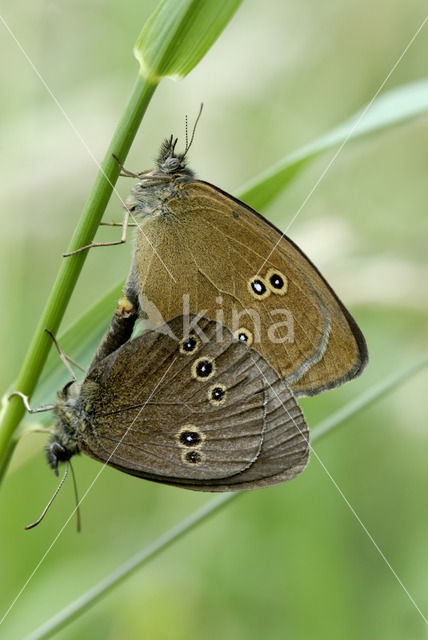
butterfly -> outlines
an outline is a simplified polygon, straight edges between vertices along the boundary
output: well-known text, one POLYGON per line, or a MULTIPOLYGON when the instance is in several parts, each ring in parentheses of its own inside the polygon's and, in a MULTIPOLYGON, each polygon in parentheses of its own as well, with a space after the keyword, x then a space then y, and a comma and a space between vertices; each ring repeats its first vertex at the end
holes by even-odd
MULTIPOLYGON (((309 432, 303 414, 290 390, 260 353, 237 340, 228 328, 214 321, 189 315, 177 317, 157 329, 126 341, 117 348, 118 326, 124 329, 124 320, 114 318, 114 329, 108 331, 83 381, 68 383, 59 394, 54 410, 57 419, 53 434, 46 450, 49 464, 54 469, 80 452, 129 474, 151 480, 190 489, 206 491, 234 491, 269 486, 291 479, 304 470, 309 458, 309 432)), ((122 339, 131 332, 134 316, 123 331, 122 339)))
POLYGON ((154 169, 135 174, 125 171, 121 175, 135 176, 138 180, 126 202, 127 212, 137 221, 137 226, 132 265, 124 290, 126 297, 143 318, 149 318, 153 326, 184 313, 195 312, 226 325, 238 339, 257 350, 278 373, 295 395, 312 395, 337 386, 360 374, 368 360, 366 341, 356 322, 315 266, 291 240, 256 211, 214 185, 197 179, 187 164, 188 144, 183 154, 175 151, 177 140, 171 137, 162 144, 154 169))

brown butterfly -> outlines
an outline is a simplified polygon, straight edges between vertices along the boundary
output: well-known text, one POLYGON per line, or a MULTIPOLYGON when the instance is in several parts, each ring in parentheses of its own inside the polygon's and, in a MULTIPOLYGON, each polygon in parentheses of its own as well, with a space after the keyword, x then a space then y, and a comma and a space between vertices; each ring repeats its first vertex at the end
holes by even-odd
POLYGON ((304 470, 309 458, 309 432, 303 415, 292 393, 275 371, 258 352, 237 340, 228 328, 203 318, 196 321, 193 316, 177 317, 156 331, 149 331, 117 347, 117 340, 123 342, 132 330, 135 317, 115 318, 95 357, 83 382, 71 382, 60 392, 54 410, 58 420, 47 448, 48 463, 56 471, 60 462, 67 462, 75 454, 81 452, 129 474, 159 482, 201 491, 231 491, 269 486, 291 479, 304 470))
POLYGON ((175 153, 176 141, 172 137, 163 143, 155 167, 136 175, 126 171, 121 175, 132 175, 139 179, 126 203, 128 211, 138 222, 132 267, 124 290, 127 297, 143 317, 153 317, 153 308, 164 322, 189 311, 197 312, 210 319, 218 320, 231 329, 236 337, 261 353, 296 395, 312 395, 334 387, 360 374, 368 360, 366 342, 356 322, 318 270, 297 246, 257 212, 212 184, 196 179, 186 162, 188 144, 184 153, 175 153))

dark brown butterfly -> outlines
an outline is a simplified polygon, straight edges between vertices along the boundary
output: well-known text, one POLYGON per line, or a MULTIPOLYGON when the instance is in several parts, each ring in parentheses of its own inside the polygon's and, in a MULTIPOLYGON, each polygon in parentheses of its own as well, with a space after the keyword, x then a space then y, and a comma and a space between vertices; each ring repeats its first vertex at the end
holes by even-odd
POLYGON ((128 321, 115 318, 83 382, 70 382, 59 394, 55 410, 57 421, 47 452, 49 464, 56 471, 59 463, 68 461, 75 453, 82 452, 127 473, 155 481, 196 490, 211 491, 231 491, 269 486, 291 479, 303 470, 309 459, 309 433, 304 417, 292 393, 275 371, 258 352, 235 339, 230 330, 216 322, 190 315, 174 319, 156 331, 149 331, 122 344, 130 334, 135 317, 128 321))
POLYGON ((196 179, 186 163, 186 151, 180 154, 175 152, 176 141, 171 137, 162 146, 154 169, 137 174, 123 173, 138 176, 138 181, 126 203, 129 211, 138 223, 132 268, 124 290, 127 297, 143 317, 153 316, 153 308, 164 322, 189 311, 199 313, 212 320, 220 319, 237 337, 261 353, 296 395, 312 395, 334 387, 356 376, 363 370, 368 358, 365 340, 355 321, 317 269, 296 245, 257 212, 212 184, 196 179))

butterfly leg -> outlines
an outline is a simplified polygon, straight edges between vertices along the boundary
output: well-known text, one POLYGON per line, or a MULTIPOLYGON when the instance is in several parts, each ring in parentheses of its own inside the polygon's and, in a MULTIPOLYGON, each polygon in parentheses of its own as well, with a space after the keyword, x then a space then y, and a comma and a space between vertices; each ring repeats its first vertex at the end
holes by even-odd
POLYGON ((122 225, 122 234, 120 240, 108 242, 94 242, 88 245, 79 248, 73 251, 62 254, 64 257, 68 257, 89 249, 96 247, 105 246, 113 246, 122 244, 126 242, 127 231, 129 224, 129 217, 130 213, 128 209, 125 209, 122 225))
MULTIPOLYGON (((117 227, 118 226, 122 227, 123 226, 123 222, 115 222, 117 221, 107 222, 101 221, 100 224, 100 226, 113 226, 117 227)), ((130 222, 128 222, 128 227, 135 227, 139 226, 138 223, 130 222)))
MULTIPOLYGON (((53 333, 49 329, 45 328, 44 330, 50 337, 53 341, 56 349, 62 361, 70 374, 73 381, 76 381, 76 377, 69 363, 70 363, 85 372, 87 371, 78 363, 66 354, 65 353, 60 346, 53 333)), ((29 397, 21 392, 19 391, 13 391, 8 397, 9 399, 14 396, 19 396, 23 401, 26 410, 30 414, 47 411, 54 409, 56 405, 44 405, 36 409, 32 409, 29 404, 29 397)))
POLYGON ((19 391, 14 391, 8 395, 8 399, 14 396, 17 396, 21 398, 27 412, 31 414, 48 411, 54 409, 56 405, 46 405, 33 409, 29 406, 29 397, 21 392, 19 391))
MULTIPOLYGON (((122 226, 122 235, 120 240, 116 241, 99 243, 98 241, 84 246, 70 252, 64 253, 62 257, 68 257, 76 254, 82 251, 101 246, 113 246, 123 244, 126 240, 128 226, 139 226, 134 223, 129 223, 129 211, 125 210, 124 218, 120 226, 122 226)), ((151 170, 147 170, 136 173, 130 171, 124 168, 124 167, 115 154, 111 154, 121 170, 120 176, 126 177, 139 178, 151 170)), ((111 226, 119 226, 119 223, 105 223, 101 222, 100 225, 111 226)))
POLYGON ((127 177, 138 178, 147 173, 151 170, 150 169, 139 172, 133 172, 126 169, 120 161, 118 157, 113 153, 112 156, 114 160, 115 160, 121 171, 120 174, 121 177, 127 177))
POLYGON ((64 352, 60 346, 53 333, 49 329, 45 328, 44 330, 50 337, 53 341, 60 358, 72 377, 73 381, 76 381, 76 376, 71 368, 69 363, 70 363, 77 367, 82 371, 86 373, 86 369, 83 367, 64 352))

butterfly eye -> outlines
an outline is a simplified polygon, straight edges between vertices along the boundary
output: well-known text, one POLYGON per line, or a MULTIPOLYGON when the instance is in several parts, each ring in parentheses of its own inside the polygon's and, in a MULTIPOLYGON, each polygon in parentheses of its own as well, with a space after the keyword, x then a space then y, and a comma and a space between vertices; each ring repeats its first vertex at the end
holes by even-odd
POLYGON ((192 334, 180 341, 179 350, 181 354, 187 355, 193 353, 197 351, 200 345, 200 339, 196 335, 192 334))
POLYGON ((166 170, 173 171, 178 168, 180 164, 180 160, 176 157, 169 157, 165 162, 165 166, 166 170))
POLYGON ((248 291, 253 297, 260 300, 265 298, 270 295, 271 291, 266 282, 262 277, 258 275, 253 275, 249 280, 247 284, 248 291))
POLYGON ((253 336, 251 332, 246 328, 242 327, 240 328, 234 332, 234 336, 236 337, 238 341, 246 344, 249 346, 251 346, 253 342, 253 336))
POLYGON ((206 380, 212 377, 215 373, 216 369, 214 360, 213 362, 205 358, 199 358, 192 364, 192 376, 198 380, 206 380))
POLYGON ((219 406, 223 404, 226 400, 226 386, 222 384, 218 384, 211 387, 208 392, 208 398, 211 404, 215 406, 219 406))
POLYGON ((267 271, 266 278, 265 278, 269 288, 275 294, 283 295, 287 292, 288 286, 288 280, 286 276, 278 270, 272 268, 267 271))

